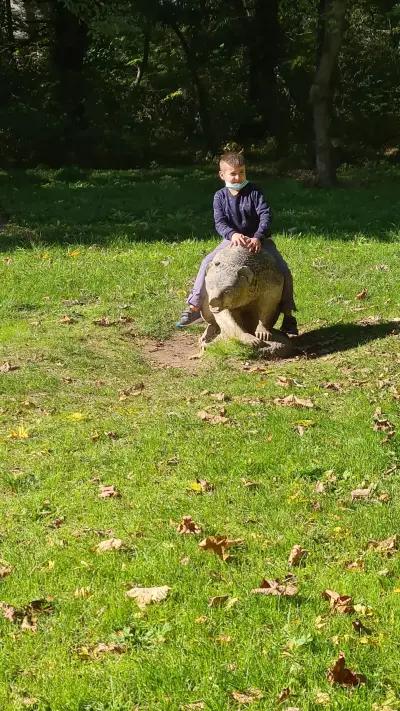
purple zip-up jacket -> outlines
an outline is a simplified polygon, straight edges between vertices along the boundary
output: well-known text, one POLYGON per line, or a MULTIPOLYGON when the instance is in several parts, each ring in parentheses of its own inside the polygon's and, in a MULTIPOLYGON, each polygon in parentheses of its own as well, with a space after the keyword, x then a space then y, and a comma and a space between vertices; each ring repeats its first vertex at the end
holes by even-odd
POLYGON ((235 232, 260 239, 271 237, 271 230, 272 212, 261 191, 253 183, 248 183, 236 196, 232 195, 228 188, 224 187, 216 192, 214 196, 213 204, 215 228, 218 233, 223 239, 230 240, 235 232))

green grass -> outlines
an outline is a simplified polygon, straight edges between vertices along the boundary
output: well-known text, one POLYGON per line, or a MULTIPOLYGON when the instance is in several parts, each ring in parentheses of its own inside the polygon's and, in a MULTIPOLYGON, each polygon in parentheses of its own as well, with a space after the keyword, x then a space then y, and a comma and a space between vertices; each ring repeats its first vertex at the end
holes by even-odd
POLYGON ((156 369, 143 357, 143 338, 166 339, 171 333, 200 258, 215 244, 210 213, 211 194, 218 186, 210 170, 155 172, 51 171, 45 169, 0 175, 3 209, 11 216, 1 235, 0 280, 0 360, 20 367, 0 375, 1 510, 0 559, 14 570, 0 581, 0 600, 19 609, 38 597, 53 596, 53 614, 39 614, 36 633, 0 617, 0 708, 9 711, 31 708, 41 711, 174 711, 200 700, 209 711, 239 708, 230 693, 257 687, 265 695, 250 708, 274 710, 281 690, 290 686, 291 696, 279 707, 316 711, 319 691, 329 695, 329 710, 370 710, 399 707, 398 651, 400 640, 400 553, 389 558, 368 548, 368 542, 400 533, 399 439, 373 430, 373 416, 377 406, 399 430, 399 296, 399 172, 379 170, 344 174, 342 187, 335 191, 312 190, 288 178, 257 175, 274 208, 276 242, 293 267, 301 328, 320 340, 320 356, 246 366, 240 349, 216 349, 194 373, 183 369, 156 369), (284 577, 288 570, 287 558, 294 543, 310 551, 305 564, 295 570, 300 593, 292 599, 252 596, 262 578, 284 577), (175 529, 185 513, 202 525, 204 536, 222 534, 245 541, 226 564, 198 547, 200 536, 180 536, 175 529), (366 675, 368 683, 352 691, 328 684, 326 673, 342 649, 350 668, 366 675), (320 593, 329 587, 372 609, 370 615, 334 615, 320 593), (134 586, 169 585, 169 599, 141 611, 124 593, 134 586), (228 424, 212 426, 196 415, 207 406, 217 413, 222 405, 209 394, 225 392, 228 424), (80 648, 123 640, 126 652, 84 659, 80 648), (273 400, 291 394, 314 401, 314 409, 282 407, 273 400), (351 491, 363 483, 376 483, 376 492, 370 501, 351 502, 351 491), (125 550, 96 554, 95 545, 113 536, 124 540, 125 550), (209 597, 227 594, 239 600, 231 609, 208 607, 209 597), (214 492, 198 495, 187 490, 197 477, 214 483, 214 492), (315 492, 315 484, 333 470, 336 480, 324 495, 315 492), (99 499, 99 484, 115 484, 120 498, 99 499), (107 328, 92 323, 102 316, 133 319, 107 328), (360 637, 350 623, 358 616, 373 634, 360 637), (348 571, 346 562, 362 558, 364 570, 348 571), (120 398, 123 390, 143 382, 143 391, 120 398), (301 438, 295 427, 304 420, 313 421, 301 438), (287 389, 278 382, 282 375, 296 380, 287 389), (255 489, 243 486, 242 478, 260 483, 255 489), (369 317, 380 317, 380 323, 358 324, 369 317), (326 382, 339 383, 339 391, 325 388, 326 382), (365 287, 367 299, 355 297, 365 287), (319 615, 327 624, 315 626, 319 615))

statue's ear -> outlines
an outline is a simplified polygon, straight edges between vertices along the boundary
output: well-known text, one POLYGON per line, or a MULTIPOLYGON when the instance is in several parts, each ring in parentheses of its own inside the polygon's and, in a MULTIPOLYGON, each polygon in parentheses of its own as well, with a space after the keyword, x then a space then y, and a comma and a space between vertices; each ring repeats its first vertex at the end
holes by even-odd
POLYGON ((254 272, 247 266, 243 266, 238 270, 238 274, 245 277, 249 284, 251 284, 254 278, 254 272))

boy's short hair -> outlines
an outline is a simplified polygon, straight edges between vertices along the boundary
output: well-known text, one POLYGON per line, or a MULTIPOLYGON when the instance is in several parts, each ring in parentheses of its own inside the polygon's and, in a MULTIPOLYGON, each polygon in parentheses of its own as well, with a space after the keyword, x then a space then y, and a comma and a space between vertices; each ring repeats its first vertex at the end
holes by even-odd
POLYGON ((234 167, 243 166, 245 165, 245 161, 243 153, 235 152, 226 152, 221 155, 219 159, 219 163, 224 162, 228 164, 229 166, 234 167))

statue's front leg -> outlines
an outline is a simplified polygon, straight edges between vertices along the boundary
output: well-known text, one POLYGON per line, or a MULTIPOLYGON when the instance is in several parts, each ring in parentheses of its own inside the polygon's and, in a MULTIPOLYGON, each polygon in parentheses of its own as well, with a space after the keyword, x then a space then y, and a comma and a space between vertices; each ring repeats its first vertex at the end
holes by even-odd
POLYGON ((215 319, 221 331, 221 338, 227 339, 234 338, 247 345, 254 346, 259 345, 259 339, 255 336, 245 331, 237 322, 230 311, 226 309, 214 314, 215 319))

